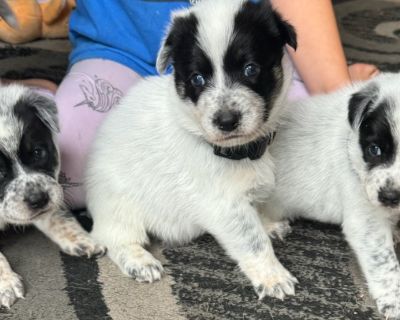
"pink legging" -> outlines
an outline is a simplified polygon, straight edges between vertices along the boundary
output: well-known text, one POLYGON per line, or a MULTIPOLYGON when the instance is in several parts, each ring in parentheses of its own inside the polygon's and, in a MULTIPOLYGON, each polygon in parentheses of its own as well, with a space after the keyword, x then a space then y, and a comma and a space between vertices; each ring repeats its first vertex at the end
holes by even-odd
POLYGON ((89 59, 74 64, 60 85, 54 97, 59 110, 60 131, 59 142, 61 157, 61 174, 60 179, 64 186, 66 203, 73 208, 83 208, 85 204, 85 193, 82 185, 88 152, 95 135, 98 126, 112 107, 116 105, 129 88, 137 82, 141 77, 129 68, 113 61, 100 59, 89 59))
MULTIPOLYGON (((59 109, 60 132, 59 143, 61 154, 61 174, 60 179, 64 187, 66 203, 72 208, 85 208, 85 192, 83 188, 83 177, 89 149, 97 128, 108 112, 120 99, 132 85, 136 83, 141 77, 131 69, 113 61, 100 59, 90 59, 79 62, 72 66, 56 92, 55 100, 59 109)), ((299 78, 294 79, 290 93, 291 99, 298 99, 306 96, 307 92, 299 78)))

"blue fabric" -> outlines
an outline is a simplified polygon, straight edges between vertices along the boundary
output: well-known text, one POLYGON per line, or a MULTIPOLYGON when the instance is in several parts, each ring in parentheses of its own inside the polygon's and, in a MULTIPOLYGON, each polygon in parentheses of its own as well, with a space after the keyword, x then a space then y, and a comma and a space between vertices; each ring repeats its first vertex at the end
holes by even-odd
POLYGON ((110 0, 77 0, 77 6, 70 18, 70 39, 73 45, 73 49, 70 56, 70 66, 79 61, 92 58, 101 58, 115 61, 128 67, 143 76, 156 75, 155 63, 158 50, 170 18, 171 11, 177 9, 186 7, 190 5, 188 0, 110 0))

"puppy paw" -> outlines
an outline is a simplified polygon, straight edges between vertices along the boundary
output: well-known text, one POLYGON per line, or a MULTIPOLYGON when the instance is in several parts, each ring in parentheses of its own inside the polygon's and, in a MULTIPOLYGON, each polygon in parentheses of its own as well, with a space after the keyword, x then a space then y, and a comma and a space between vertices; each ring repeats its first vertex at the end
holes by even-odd
POLYGON ((400 320, 400 297, 394 297, 392 298, 388 297, 385 297, 377 299, 377 304, 378 310, 385 318, 385 320, 400 320))
POLYGON ((287 295, 295 295, 295 285, 299 282, 289 271, 284 268, 276 258, 272 259, 267 259, 261 264, 251 266, 250 262, 246 265, 249 267, 244 269, 245 272, 249 277, 260 300, 261 300, 266 296, 274 297, 282 300, 287 295))
POLYGON ((128 266, 126 266, 126 273, 137 281, 140 282, 147 282, 151 283, 153 282, 161 279, 163 271, 163 267, 159 261, 155 260, 154 262, 146 264, 147 265, 132 264, 128 266))
POLYGON ((264 277, 263 281, 259 284, 255 285, 255 289, 260 301, 266 296, 274 297, 283 300, 286 295, 295 295, 295 286, 299 281, 293 276, 285 269, 280 272, 273 274, 272 273, 264 277))
POLYGON ((162 265, 158 260, 153 257, 153 255, 141 247, 140 246, 136 246, 119 254, 118 264, 123 273, 134 279, 139 282, 146 282, 151 283, 155 281, 160 280, 164 271, 162 265))
POLYGON ((274 239, 278 239, 282 241, 283 241, 287 234, 288 235, 291 231, 291 229, 290 224, 288 220, 282 220, 284 221, 272 222, 271 222, 264 224, 265 229, 267 232, 270 238, 274 239))
POLYGON ((62 239, 58 243, 62 251, 69 255, 76 256, 87 256, 88 258, 93 257, 99 257, 103 256, 106 252, 106 248, 103 246, 96 243, 88 234, 84 233, 78 233, 80 234, 75 234, 70 237, 66 237, 62 239))
POLYGON ((15 303, 18 298, 24 298, 24 288, 20 276, 12 271, 4 271, 0 277, 0 306, 4 306, 8 308, 15 303))

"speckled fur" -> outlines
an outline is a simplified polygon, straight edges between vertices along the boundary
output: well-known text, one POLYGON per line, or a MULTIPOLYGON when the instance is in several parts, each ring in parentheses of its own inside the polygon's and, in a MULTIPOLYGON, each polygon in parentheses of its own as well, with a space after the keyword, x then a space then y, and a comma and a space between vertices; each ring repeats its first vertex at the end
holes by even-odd
MULTIPOLYGON (((0 202, 0 227, 4 230, 9 224, 20 225, 33 224, 37 227, 58 245, 66 253, 79 256, 90 256, 104 253, 105 249, 94 242, 67 210, 63 208, 63 192, 61 186, 54 177, 58 177, 59 171, 59 165, 49 174, 33 170, 24 166, 18 156, 20 141, 24 131, 24 123, 14 113, 14 106, 21 101, 26 102, 27 108, 37 107, 36 112, 42 121, 50 130, 54 142, 57 126, 57 119, 56 108, 53 102, 37 95, 26 88, 18 85, 0 86, 0 149, 11 160, 13 169, 13 178, 7 185, 4 191, 4 197, 0 202), (24 200, 25 195, 40 191, 46 192, 49 196, 49 201, 47 205, 39 210, 31 209, 24 200)), ((20 276, 13 272, 5 257, 0 252, 0 306, 10 307, 18 298, 22 298, 24 294, 23 285, 20 276)), ((60 154, 56 151, 58 160, 60 154)))

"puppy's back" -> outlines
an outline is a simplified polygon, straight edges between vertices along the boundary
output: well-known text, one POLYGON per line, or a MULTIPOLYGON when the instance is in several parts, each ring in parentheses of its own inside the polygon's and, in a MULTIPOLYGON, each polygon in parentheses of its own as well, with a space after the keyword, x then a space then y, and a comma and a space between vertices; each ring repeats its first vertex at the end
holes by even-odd
MULTIPOLYGON (((326 216, 327 222, 333 222, 337 219, 336 214, 338 208, 330 208, 330 204, 337 205, 332 199, 337 199, 341 191, 336 178, 344 170, 350 170, 347 158, 347 140, 350 133, 350 126, 348 120, 348 102, 352 93, 356 91, 356 87, 348 87, 328 95, 320 95, 290 104, 287 109, 270 150, 276 165, 276 187, 273 197, 275 201, 273 206, 281 206, 286 215, 301 215, 306 217, 309 213, 311 218, 315 210, 321 210, 321 217, 326 216), (327 205, 317 209, 313 208, 322 203, 327 205)), ((282 215, 281 211, 278 215, 282 215)))

